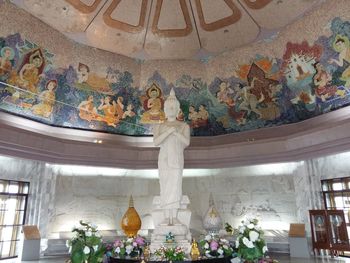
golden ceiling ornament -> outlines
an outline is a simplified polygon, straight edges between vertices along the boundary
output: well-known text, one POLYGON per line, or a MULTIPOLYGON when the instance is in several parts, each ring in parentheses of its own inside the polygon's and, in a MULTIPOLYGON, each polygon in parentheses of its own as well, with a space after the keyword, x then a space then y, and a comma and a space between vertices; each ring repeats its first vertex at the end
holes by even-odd
POLYGON ((139 215, 134 207, 134 203, 132 195, 131 194, 129 201, 129 207, 126 212, 122 218, 121 223, 121 227, 127 237, 135 237, 140 229, 141 229, 141 220, 139 215))

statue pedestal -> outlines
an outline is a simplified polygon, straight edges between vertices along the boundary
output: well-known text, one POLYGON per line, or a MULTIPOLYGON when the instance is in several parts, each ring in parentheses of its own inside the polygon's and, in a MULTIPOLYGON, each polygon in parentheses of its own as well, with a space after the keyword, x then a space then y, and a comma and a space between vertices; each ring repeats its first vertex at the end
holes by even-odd
POLYGON ((177 217, 176 217, 179 223, 175 223, 171 225, 164 223, 165 219, 164 210, 160 206, 160 196, 155 196, 153 200, 153 207, 152 216, 155 228, 153 233, 151 237, 151 242, 150 249, 152 253, 162 245, 180 246, 184 248, 186 253, 190 253, 191 241, 191 234, 189 230, 190 221, 191 217, 191 212, 188 208, 189 200, 188 196, 182 196, 182 199, 180 203, 180 207, 178 210, 177 217), (175 236, 175 243, 166 243, 166 235, 170 232, 175 236))

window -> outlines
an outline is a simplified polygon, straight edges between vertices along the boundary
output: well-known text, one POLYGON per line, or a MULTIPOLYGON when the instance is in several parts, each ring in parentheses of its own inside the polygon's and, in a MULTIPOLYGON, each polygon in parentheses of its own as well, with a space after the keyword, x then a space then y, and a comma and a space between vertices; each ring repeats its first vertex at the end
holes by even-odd
POLYGON ((321 180, 322 190, 324 200, 325 208, 329 210, 338 209, 344 210, 345 219, 348 232, 350 234, 350 177, 345 177, 341 178, 337 178, 324 180, 321 180))
POLYGON ((19 236, 21 232, 21 228, 25 221, 27 204, 29 189, 29 183, 10 180, 4 180, 0 179, 0 259, 15 257, 18 255, 18 248, 19 236))

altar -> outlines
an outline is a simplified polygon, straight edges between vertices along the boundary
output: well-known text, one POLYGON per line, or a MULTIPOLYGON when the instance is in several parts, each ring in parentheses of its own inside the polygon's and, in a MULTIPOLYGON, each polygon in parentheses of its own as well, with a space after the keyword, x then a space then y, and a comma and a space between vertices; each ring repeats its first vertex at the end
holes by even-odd
MULTIPOLYGON (((205 259, 191 260, 177 261, 178 263, 183 262, 192 263, 190 262, 201 263, 230 263, 231 258, 227 257, 223 257, 221 258, 209 258, 205 259)), ((108 261, 108 263, 135 263, 142 262, 142 259, 123 259, 110 257, 108 261)), ((151 260, 146 262, 150 263, 154 263, 167 262, 171 262, 169 261, 153 261, 151 260)))

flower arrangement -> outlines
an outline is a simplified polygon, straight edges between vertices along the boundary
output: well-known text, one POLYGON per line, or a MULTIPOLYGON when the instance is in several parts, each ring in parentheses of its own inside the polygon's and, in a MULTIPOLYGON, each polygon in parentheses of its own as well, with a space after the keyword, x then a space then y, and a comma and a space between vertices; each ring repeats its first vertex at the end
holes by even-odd
POLYGON ((158 257, 161 261, 165 259, 165 260, 170 261, 184 261, 185 257, 185 252, 183 248, 179 246, 173 247, 168 247, 162 246, 156 250, 154 254, 158 257))
POLYGON ((201 249, 207 257, 215 257, 222 256, 229 257, 233 254, 233 250, 230 245, 228 240, 227 240, 223 238, 216 237, 215 235, 206 235, 204 239, 199 242, 199 244, 201 249))
POLYGON ((86 222, 80 221, 80 227, 75 227, 71 230, 75 234, 73 238, 69 240, 67 240, 66 244, 69 249, 71 261, 73 263, 83 263, 81 262, 95 263, 102 262, 106 249, 106 248, 98 231, 97 230, 97 226, 86 222))
POLYGON ((146 243, 144 238, 140 236, 139 236, 132 238, 128 238, 124 240, 117 240, 113 243, 112 254, 113 256, 122 257, 128 256, 133 257, 135 257, 139 255, 141 250, 142 250, 146 243))
POLYGON ((268 249, 265 242, 263 238, 263 232, 258 225, 258 220, 255 218, 251 219, 247 219, 241 222, 238 229, 239 234, 238 234, 235 245, 237 250, 238 257, 247 261, 255 261, 263 258, 268 249))

